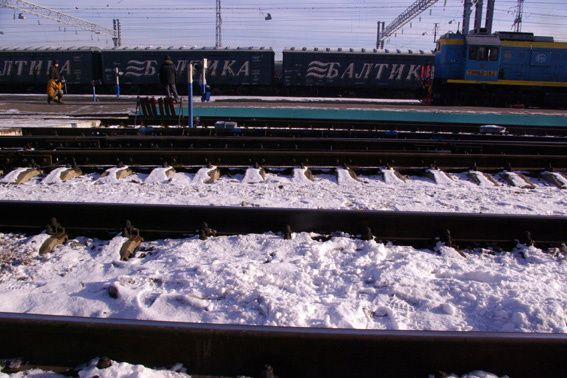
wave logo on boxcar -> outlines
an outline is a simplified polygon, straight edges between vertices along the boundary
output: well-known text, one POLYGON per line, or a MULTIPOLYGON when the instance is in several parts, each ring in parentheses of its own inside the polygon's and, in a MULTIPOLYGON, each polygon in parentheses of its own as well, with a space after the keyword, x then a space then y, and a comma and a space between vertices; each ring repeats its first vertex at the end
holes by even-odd
POLYGON ((126 68, 124 72, 124 76, 131 76, 136 77, 147 76, 151 76, 156 75, 157 71, 156 69, 157 61, 155 60, 147 60, 143 61, 133 60, 129 60, 127 64, 126 68))
POLYGON ((343 67, 340 62, 331 62, 311 61, 308 66, 305 78, 312 77, 318 79, 356 79, 391 80, 420 80, 420 74, 421 65, 417 64, 405 65, 407 64, 370 63, 357 64, 352 62, 343 67))
POLYGON ((313 61, 309 63, 307 71, 306 77, 314 77, 320 79, 324 78, 329 76, 332 67, 339 63, 326 63, 319 61, 313 61))

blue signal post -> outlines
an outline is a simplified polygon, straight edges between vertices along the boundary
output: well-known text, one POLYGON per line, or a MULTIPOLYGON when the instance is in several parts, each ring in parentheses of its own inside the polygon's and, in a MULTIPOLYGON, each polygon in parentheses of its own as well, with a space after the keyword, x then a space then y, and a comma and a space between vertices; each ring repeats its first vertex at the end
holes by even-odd
POLYGON ((189 63, 191 64, 188 64, 188 125, 189 129, 194 127, 193 120, 193 64, 189 63))
POLYGON ((119 69, 118 67, 115 67, 115 76, 116 82, 115 89, 116 97, 119 98, 120 96, 120 87, 119 78, 120 74, 119 69))

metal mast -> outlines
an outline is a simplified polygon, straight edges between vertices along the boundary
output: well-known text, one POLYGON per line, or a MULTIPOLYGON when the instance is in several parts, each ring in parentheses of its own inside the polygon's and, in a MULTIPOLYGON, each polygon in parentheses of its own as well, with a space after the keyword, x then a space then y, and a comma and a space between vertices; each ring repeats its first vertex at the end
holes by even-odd
POLYGON ((431 6, 435 4, 439 0, 417 0, 405 10, 395 19, 390 24, 386 26, 379 37, 379 41, 382 46, 385 39, 391 36, 398 30, 414 18, 431 6))
POLYGON ((495 0, 488 0, 487 7, 485 25, 486 30, 487 28, 487 33, 490 34, 492 33, 493 20, 494 10, 495 0))
POLYGON ((463 21, 462 30, 462 34, 466 36, 469 32, 470 26, 471 4, 471 0, 464 0, 463 21))
POLYGON ((517 0, 516 15, 513 25, 512 24, 513 31, 517 32, 521 32, 521 27, 523 10, 523 6, 524 0, 517 0))
POLYGON ((27 1, 19 0, 0 0, 0 7, 8 8, 16 10, 20 12, 31 14, 40 17, 53 20, 63 24, 75 27, 79 29, 89 31, 98 34, 105 34, 112 37, 115 47, 120 45, 120 35, 119 26, 112 29, 101 26, 83 19, 72 16, 47 8, 37 5, 27 1))
POLYGON ((215 47, 219 48, 222 47, 222 34, 221 27, 222 23, 221 10, 221 0, 216 0, 216 38, 215 47))
POLYGON ((475 6, 475 10, 474 29, 477 34, 480 30, 482 22, 483 10, 483 0, 477 0, 475 6))

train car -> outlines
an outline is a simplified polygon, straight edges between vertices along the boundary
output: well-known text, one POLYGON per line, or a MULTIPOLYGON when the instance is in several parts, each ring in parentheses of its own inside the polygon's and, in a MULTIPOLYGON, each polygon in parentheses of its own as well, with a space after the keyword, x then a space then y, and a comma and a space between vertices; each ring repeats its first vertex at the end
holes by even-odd
POLYGON ((67 87, 70 92, 79 93, 85 92, 90 88, 92 79, 101 76, 100 56, 101 50, 94 47, 80 47, 76 48, 0 48, 0 84, 3 91, 24 93, 29 92, 41 93, 46 89, 48 70, 55 61, 59 61, 61 77, 65 79, 67 87))
MULTIPOLYGON (((188 73, 187 68, 190 63, 200 64, 203 58, 208 58, 207 83, 213 88, 213 94, 236 94, 259 93, 272 87, 274 74, 274 51, 270 48, 160 48, 117 48, 102 51, 102 59, 103 71, 102 82, 105 88, 112 88, 115 83, 115 68, 121 72, 120 81, 124 93, 159 93, 159 73, 160 67, 166 55, 170 56, 176 66, 178 91, 186 93, 186 85, 188 81, 188 73)), ((194 76, 195 83, 199 80, 199 75, 194 76)))
POLYGON ((283 86, 287 95, 303 95, 361 97, 415 98, 422 89, 422 68, 431 67, 434 61, 433 54, 421 51, 415 52, 410 51, 406 52, 384 50, 324 49, 299 49, 291 48, 283 51, 283 71, 282 76, 283 86))
POLYGON ((435 59, 436 75, 433 84, 433 102, 438 104, 465 105, 567 107, 567 43, 555 42, 553 37, 545 37, 535 36, 531 33, 498 32, 493 34, 477 33, 466 35, 451 33, 446 34, 439 39, 435 59))

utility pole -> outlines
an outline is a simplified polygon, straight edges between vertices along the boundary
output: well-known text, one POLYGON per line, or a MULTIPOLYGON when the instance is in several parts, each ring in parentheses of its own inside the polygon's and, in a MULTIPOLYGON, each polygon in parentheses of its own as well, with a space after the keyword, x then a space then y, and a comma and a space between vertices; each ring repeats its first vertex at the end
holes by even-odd
POLYGON ((382 35, 384 31, 385 26, 385 22, 381 21, 378 21, 377 24, 377 32, 376 49, 383 49, 384 47, 384 40, 382 37, 382 35))
POLYGON ((19 12, 31 14, 40 17, 56 21, 56 22, 75 27, 78 29, 89 31, 98 34, 104 34, 112 36, 115 48, 120 41, 119 30, 119 22, 118 25, 118 31, 115 25, 114 30, 99 25, 86 20, 65 14, 45 7, 39 6, 30 2, 22 0, 0 0, 0 8, 8 8, 16 10, 19 12))
POLYGON ((215 47, 219 48, 222 47, 222 36, 221 27, 222 23, 221 10, 221 0, 216 0, 216 38, 215 47))
POLYGON ((118 19, 113 19, 113 26, 114 36, 112 39, 115 47, 120 47, 121 45, 121 29, 120 20, 118 19))
POLYGON ((433 42, 435 43, 437 39, 438 25, 440 23, 434 23, 434 37, 433 42))
POLYGON ((513 25, 512 24, 513 31, 518 32, 522 31, 521 30, 522 18, 523 10, 523 6, 524 0, 517 0, 516 15, 513 25))

